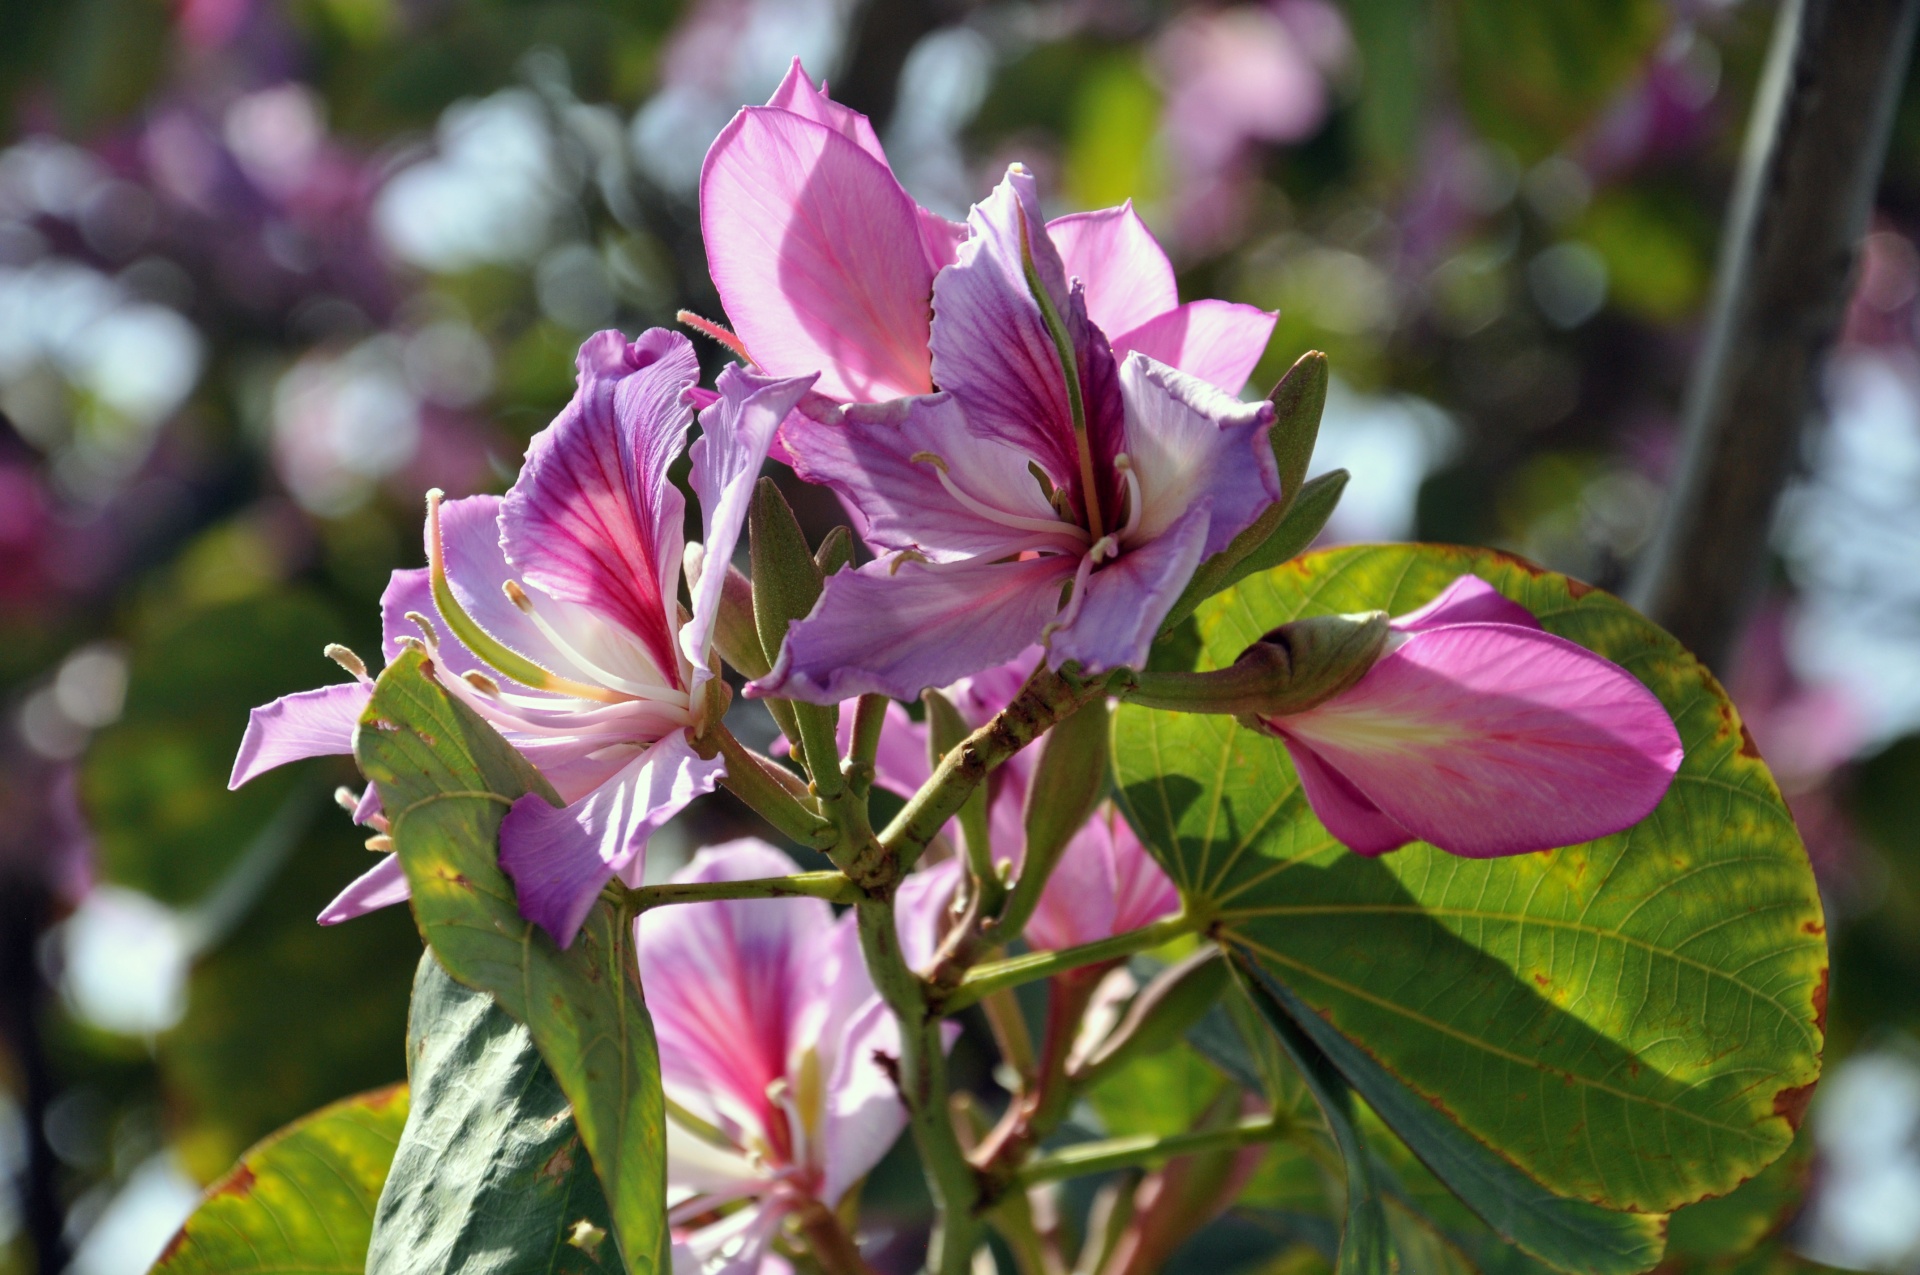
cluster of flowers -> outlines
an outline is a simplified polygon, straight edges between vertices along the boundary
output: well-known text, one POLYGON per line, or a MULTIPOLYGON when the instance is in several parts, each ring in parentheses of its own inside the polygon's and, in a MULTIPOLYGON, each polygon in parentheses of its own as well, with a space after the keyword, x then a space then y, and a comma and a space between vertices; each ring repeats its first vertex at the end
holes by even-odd
MULTIPOLYGON (((501 824, 500 859, 526 916, 567 946, 610 878, 639 886, 648 835, 723 778, 716 630, 754 485, 768 455, 839 494, 875 559, 833 574, 746 695, 829 706, 873 693, 904 701, 938 686, 970 727, 992 719, 1042 665, 1086 678, 1145 668, 1149 646, 1195 572, 1282 499, 1270 404, 1238 397, 1272 331, 1273 315, 1219 301, 1179 302, 1167 258, 1129 207, 1042 221, 1031 176, 1016 165, 961 226, 919 208, 894 179, 868 122, 818 92, 796 67, 766 107, 744 110, 714 143, 702 180, 702 229, 732 332, 705 324, 742 357, 704 391, 692 345, 673 332, 599 333, 581 348, 575 398, 533 444, 509 493, 428 504, 425 569, 396 572, 383 601, 386 658, 421 643, 442 686, 499 729, 549 780, 565 805, 523 796, 501 824), (684 497, 668 477, 698 411, 689 482, 700 503, 702 543, 683 546, 684 497)), ((1390 621, 1337 691, 1241 716, 1286 743, 1314 811, 1334 836, 1364 855, 1423 839, 1462 856, 1506 855, 1579 842, 1634 824, 1657 804, 1680 760, 1678 736, 1660 703, 1625 670, 1544 631, 1527 611, 1467 576, 1422 610, 1390 621)), ((748 1269, 790 1213, 837 1201, 877 1161, 906 1120, 895 1086, 875 1061, 897 1029, 863 966, 848 918, 814 898, 700 903, 643 914, 637 941, 669 1096, 702 1135, 676 1126, 669 1150, 675 1216, 703 1264, 748 1269)), ((1178 908, 1175 888, 1110 804, 1101 804, 1060 855, 1024 933, 1034 948, 1072 947, 1139 927, 1178 908)), ((355 681, 289 696, 255 711, 232 782, 300 757, 347 752, 373 684, 357 657, 333 647, 355 681)), ((934 961, 963 865, 953 858, 908 876, 896 899, 900 945, 916 969, 934 961)), ((927 731, 893 703, 881 728, 875 782, 911 797, 930 779, 927 731)), ((1034 764, 1018 753, 995 773, 985 816, 995 852, 1018 871, 1034 764)), ((680 876, 708 882, 791 873, 786 856, 760 842, 705 849, 680 876)), ((390 854, 322 914, 332 923, 406 898, 406 879, 390 854)), ((370 788, 355 817, 379 819, 370 788)))

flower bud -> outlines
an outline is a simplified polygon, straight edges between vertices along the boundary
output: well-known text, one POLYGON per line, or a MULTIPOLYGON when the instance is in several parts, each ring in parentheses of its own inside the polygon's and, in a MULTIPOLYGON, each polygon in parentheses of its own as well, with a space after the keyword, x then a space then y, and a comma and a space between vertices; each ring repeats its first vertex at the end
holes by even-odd
POLYGON ((1329 700, 1357 683, 1385 652, 1390 630, 1386 612, 1373 612, 1307 617, 1278 627, 1250 646, 1229 668, 1203 673, 1129 671, 1115 681, 1114 690, 1131 701, 1149 707, 1177 711, 1234 715, 1252 729, 1265 730, 1264 720, 1300 713, 1329 700))
POLYGON ((1097 698, 1053 726, 1044 737, 1027 792, 1023 813, 1025 848, 1015 889, 1002 919, 1008 933, 1019 933, 1037 906, 1049 876, 1072 840, 1093 815, 1106 790, 1110 715, 1105 697, 1097 698))
POLYGON ((760 647, 769 667, 776 662, 790 623, 807 615, 818 600, 824 580, 792 511, 772 479, 760 478, 749 513, 753 608, 760 647))

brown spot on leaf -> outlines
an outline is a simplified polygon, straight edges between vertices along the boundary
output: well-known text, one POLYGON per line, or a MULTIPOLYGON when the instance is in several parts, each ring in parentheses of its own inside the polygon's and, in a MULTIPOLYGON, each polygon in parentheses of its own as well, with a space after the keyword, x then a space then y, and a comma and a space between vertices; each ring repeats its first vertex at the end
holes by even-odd
POLYGON ((387 719, 375 716, 365 719, 362 724, 375 730, 383 732, 392 732, 398 729, 395 723, 387 719))
POLYGON ((1815 1013, 1815 1023, 1818 1030, 1824 1033, 1826 1024, 1828 1002, 1830 970, 1823 967, 1818 984, 1811 998, 1815 1013))
POLYGON ((1797 1130, 1801 1124, 1815 1088, 1813 1081, 1805 1085, 1782 1089, 1774 1095, 1773 1113, 1785 1119, 1791 1129, 1797 1130))
POLYGON ((1534 982, 1540 987, 1545 988, 1550 985, 1550 980, 1546 974, 1542 973, 1535 973, 1532 977, 1534 982))
POLYGON ((569 1138, 549 1159, 542 1167, 537 1176, 552 1181, 557 1181, 563 1178, 573 1170, 575 1163, 573 1152, 575 1140, 569 1138))
POLYGON ((155 1264, 155 1269, 166 1266, 167 1262, 188 1242, 188 1227, 183 1224, 175 1233, 168 1243, 155 1264))
POLYGON ((1740 728, 1741 740, 1740 755, 1757 760, 1761 760, 1761 754, 1755 741, 1750 731, 1745 724, 1741 723, 1740 728))
POLYGON ((1574 600, 1580 599, 1594 591, 1594 586, 1572 577, 1567 577, 1567 587, 1570 598, 1574 600))
POLYGON ((430 748, 437 747, 437 739, 431 734, 423 730, 416 732, 419 738, 430 748))
POLYGON ((1824 935, 1826 931, 1825 925, 1821 921, 1810 920, 1802 923, 1801 930, 1805 933, 1816 936, 1824 935))
POLYGON ((228 1195, 244 1198, 249 1195, 256 1181, 255 1173, 243 1162, 235 1168, 224 1180, 214 1187, 209 1194, 209 1198, 228 1195))

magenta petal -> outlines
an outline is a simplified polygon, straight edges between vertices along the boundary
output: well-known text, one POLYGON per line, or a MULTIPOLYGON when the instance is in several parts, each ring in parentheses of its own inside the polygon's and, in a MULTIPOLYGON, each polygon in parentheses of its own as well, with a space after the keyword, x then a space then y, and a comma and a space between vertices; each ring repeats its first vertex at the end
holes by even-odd
POLYGON ((1110 804, 1098 811, 1068 845, 1049 880, 1027 928, 1028 942, 1038 950, 1053 950, 1093 942, 1134 929, 1177 911, 1180 902, 1175 886, 1110 804))
POLYGON ((960 859, 951 858, 909 874, 899 886, 895 900, 895 926, 903 957, 911 968, 924 972, 947 932, 952 901, 960 882, 964 865, 960 859))
POLYGON ((759 376, 729 364, 718 377, 719 401, 701 413, 702 437, 692 445, 690 483, 700 503, 703 527, 703 547, 709 566, 693 590, 690 622, 680 630, 681 649, 700 679, 708 668, 710 639, 726 577, 761 467, 776 431, 816 378, 810 376, 781 380, 759 376))
POLYGON ((338 895, 317 917, 321 925, 333 925, 406 900, 410 897, 409 887, 397 854, 388 854, 338 895))
MULTIPOLYGON (((971 236, 961 247, 956 263, 935 279, 931 345, 935 381, 962 406, 970 430, 1006 444, 1038 463, 1052 481, 1083 501, 1077 443, 1060 356, 1027 277, 1026 260, 1064 323, 1074 349, 1097 475, 1107 475, 1121 444, 1124 414, 1111 348, 1086 316, 1084 292, 1069 287, 1065 271, 1042 222, 1032 176, 1016 165, 988 198, 975 206, 969 218, 971 236)), ((1120 487, 1112 484, 1097 494, 1105 510, 1118 509, 1120 487)))
POLYGON ((1271 402, 1244 403, 1203 381, 1136 354, 1127 357, 1119 375, 1127 407, 1126 449, 1140 484, 1142 513, 1127 546, 1160 536, 1198 501, 1207 500, 1212 512, 1202 550, 1203 557, 1218 553, 1281 495, 1277 466, 1267 437, 1274 416, 1271 402))
POLYGON ((1501 624, 1462 624, 1417 633, 1375 665, 1354 687, 1323 705, 1274 723, 1284 736, 1304 743, 1359 795, 1410 834, 1463 857, 1491 857, 1572 845, 1619 831, 1643 819, 1662 799, 1683 757, 1678 733, 1661 702, 1626 670, 1566 640, 1539 631, 1501 624))
POLYGON ((508 561, 549 596, 589 608, 633 634, 661 674, 674 681, 679 666, 667 616, 680 578, 684 500, 667 473, 683 449, 692 411, 682 395, 698 378, 698 362, 687 338, 663 329, 651 329, 631 345, 617 332, 599 332, 580 347, 577 393, 553 424, 533 437, 522 471, 505 498, 500 517, 501 541, 508 561))
POLYGON ((1383 854, 1415 840, 1415 836, 1396 823, 1299 739, 1283 739, 1310 807, 1331 834, 1353 852, 1371 857, 1383 854))
POLYGON ((504 818, 500 831, 500 866, 514 882, 522 915, 543 927, 562 949, 569 946, 606 882, 617 874, 630 886, 640 884, 646 841, 654 831, 695 798, 713 790, 725 765, 719 758, 703 759, 694 753, 683 732, 675 732, 647 748, 613 779, 566 807, 554 807, 535 793, 522 796, 504 818))
POLYGON ((1159 626, 1201 562, 1211 516, 1206 502, 1197 503, 1159 537, 1095 571, 1086 582, 1073 619, 1053 633, 1048 641, 1050 667, 1058 668, 1067 660, 1079 660, 1085 673, 1095 675, 1121 667, 1143 667, 1159 626))
POLYGON ((1392 618, 1391 627, 1396 631, 1412 633, 1447 625, 1466 623, 1494 623, 1514 625, 1537 630, 1541 627, 1537 618, 1526 607, 1502 596, 1490 583, 1470 574, 1458 577, 1430 602, 1414 611, 1392 618))
POLYGON ((783 427, 796 473, 808 481, 828 486, 864 515, 863 539, 879 551, 912 549, 937 562, 977 556, 999 558, 1033 547, 1078 552, 1086 540, 1058 517, 1028 467, 1028 456, 1000 441, 971 433, 960 407, 949 394, 837 409, 810 402, 783 427), (952 495, 947 483, 965 494, 965 501, 952 495), (944 482, 933 456, 947 467, 944 482), (1031 529, 1058 526, 1058 532, 1031 529))
MULTIPOLYGON (((500 498, 489 494, 441 502, 440 519, 445 567, 450 588, 463 609, 493 638, 549 670, 565 670, 569 662, 534 624, 507 599, 502 587, 513 575, 500 544, 500 498)), ((427 569, 395 570, 381 599, 385 657, 390 661, 401 655, 400 636, 421 636, 418 627, 405 616, 413 611, 433 621, 438 614, 427 569)), ((455 675, 478 669, 496 678, 500 675, 482 662, 441 622, 436 625, 441 662, 455 675)))
POLYGON ((1108 334, 1128 332, 1179 306, 1174 271, 1163 250, 1128 201, 1120 207, 1063 216, 1047 224, 1047 232, 1058 252, 1067 276, 1079 278, 1084 285, 1088 318, 1108 334))
POLYGON ((764 106, 787 111, 824 126, 841 135, 884 165, 887 157, 866 115, 831 100, 822 87, 816 87, 806 73, 799 58, 795 56, 782 80, 764 106))
POLYGON ((287 695, 252 710, 231 774, 229 788, 235 789, 262 773, 289 762, 319 756, 352 754, 354 732, 371 696, 371 688, 356 681, 287 695))
POLYGON ((1076 562, 1068 556, 1048 556, 1025 561, 930 564, 909 560, 885 560, 831 576, 811 615, 792 624, 773 671, 748 687, 749 694, 778 696, 829 705, 862 693, 877 692, 902 700, 915 699, 924 687, 942 685, 1013 657, 1036 640, 1058 606, 1060 585, 1072 576, 1076 562))
POLYGON ((1240 394, 1268 346, 1278 315, 1247 305, 1202 299, 1161 313, 1113 338, 1113 348, 1117 357, 1136 351, 1210 383, 1232 395, 1240 394))
POLYGON ((771 375, 799 375, 820 371, 819 392, 841 401, 877 401, 928 392, 929 301, 934 275, 919 211, 883 161, 838 130, 785 109, 750 108, 737 115, 711 146, 701 176, 700 214, 711 274, 728 316, 757 364, 771 375))

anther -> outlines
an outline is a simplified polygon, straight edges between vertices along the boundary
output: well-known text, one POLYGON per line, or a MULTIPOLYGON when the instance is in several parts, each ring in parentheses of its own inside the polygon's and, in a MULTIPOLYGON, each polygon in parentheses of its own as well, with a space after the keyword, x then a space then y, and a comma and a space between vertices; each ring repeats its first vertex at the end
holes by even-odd
POLYGON ((361 798, 349 787, 345 785, 337 786, 333 793, 333 799, 338 806, 350 813, 357 809, 361 798))
POLYGON ((362 682, 370 681, 367 668, 363 660, 348 647, 337 643, 329 643, 323 649, 323 654, 362 682))
POLYGON ((394 851, 395 844, 391 836, 383 833, 366 838, 366 848, 370 851, 378 853, 389 853, 394 851))
POLYGON ((484 694, 497 698, 501 693, 501 689, 496 681, 477 670, 471 670, 461 675, 467 684, 484 694))
POLYGON ((428 645, 436 648, 440 643, 436 629, 429 619, 421 613, 416 611, 405 612, 405 617, 419 628, 424 636, 428 645))

